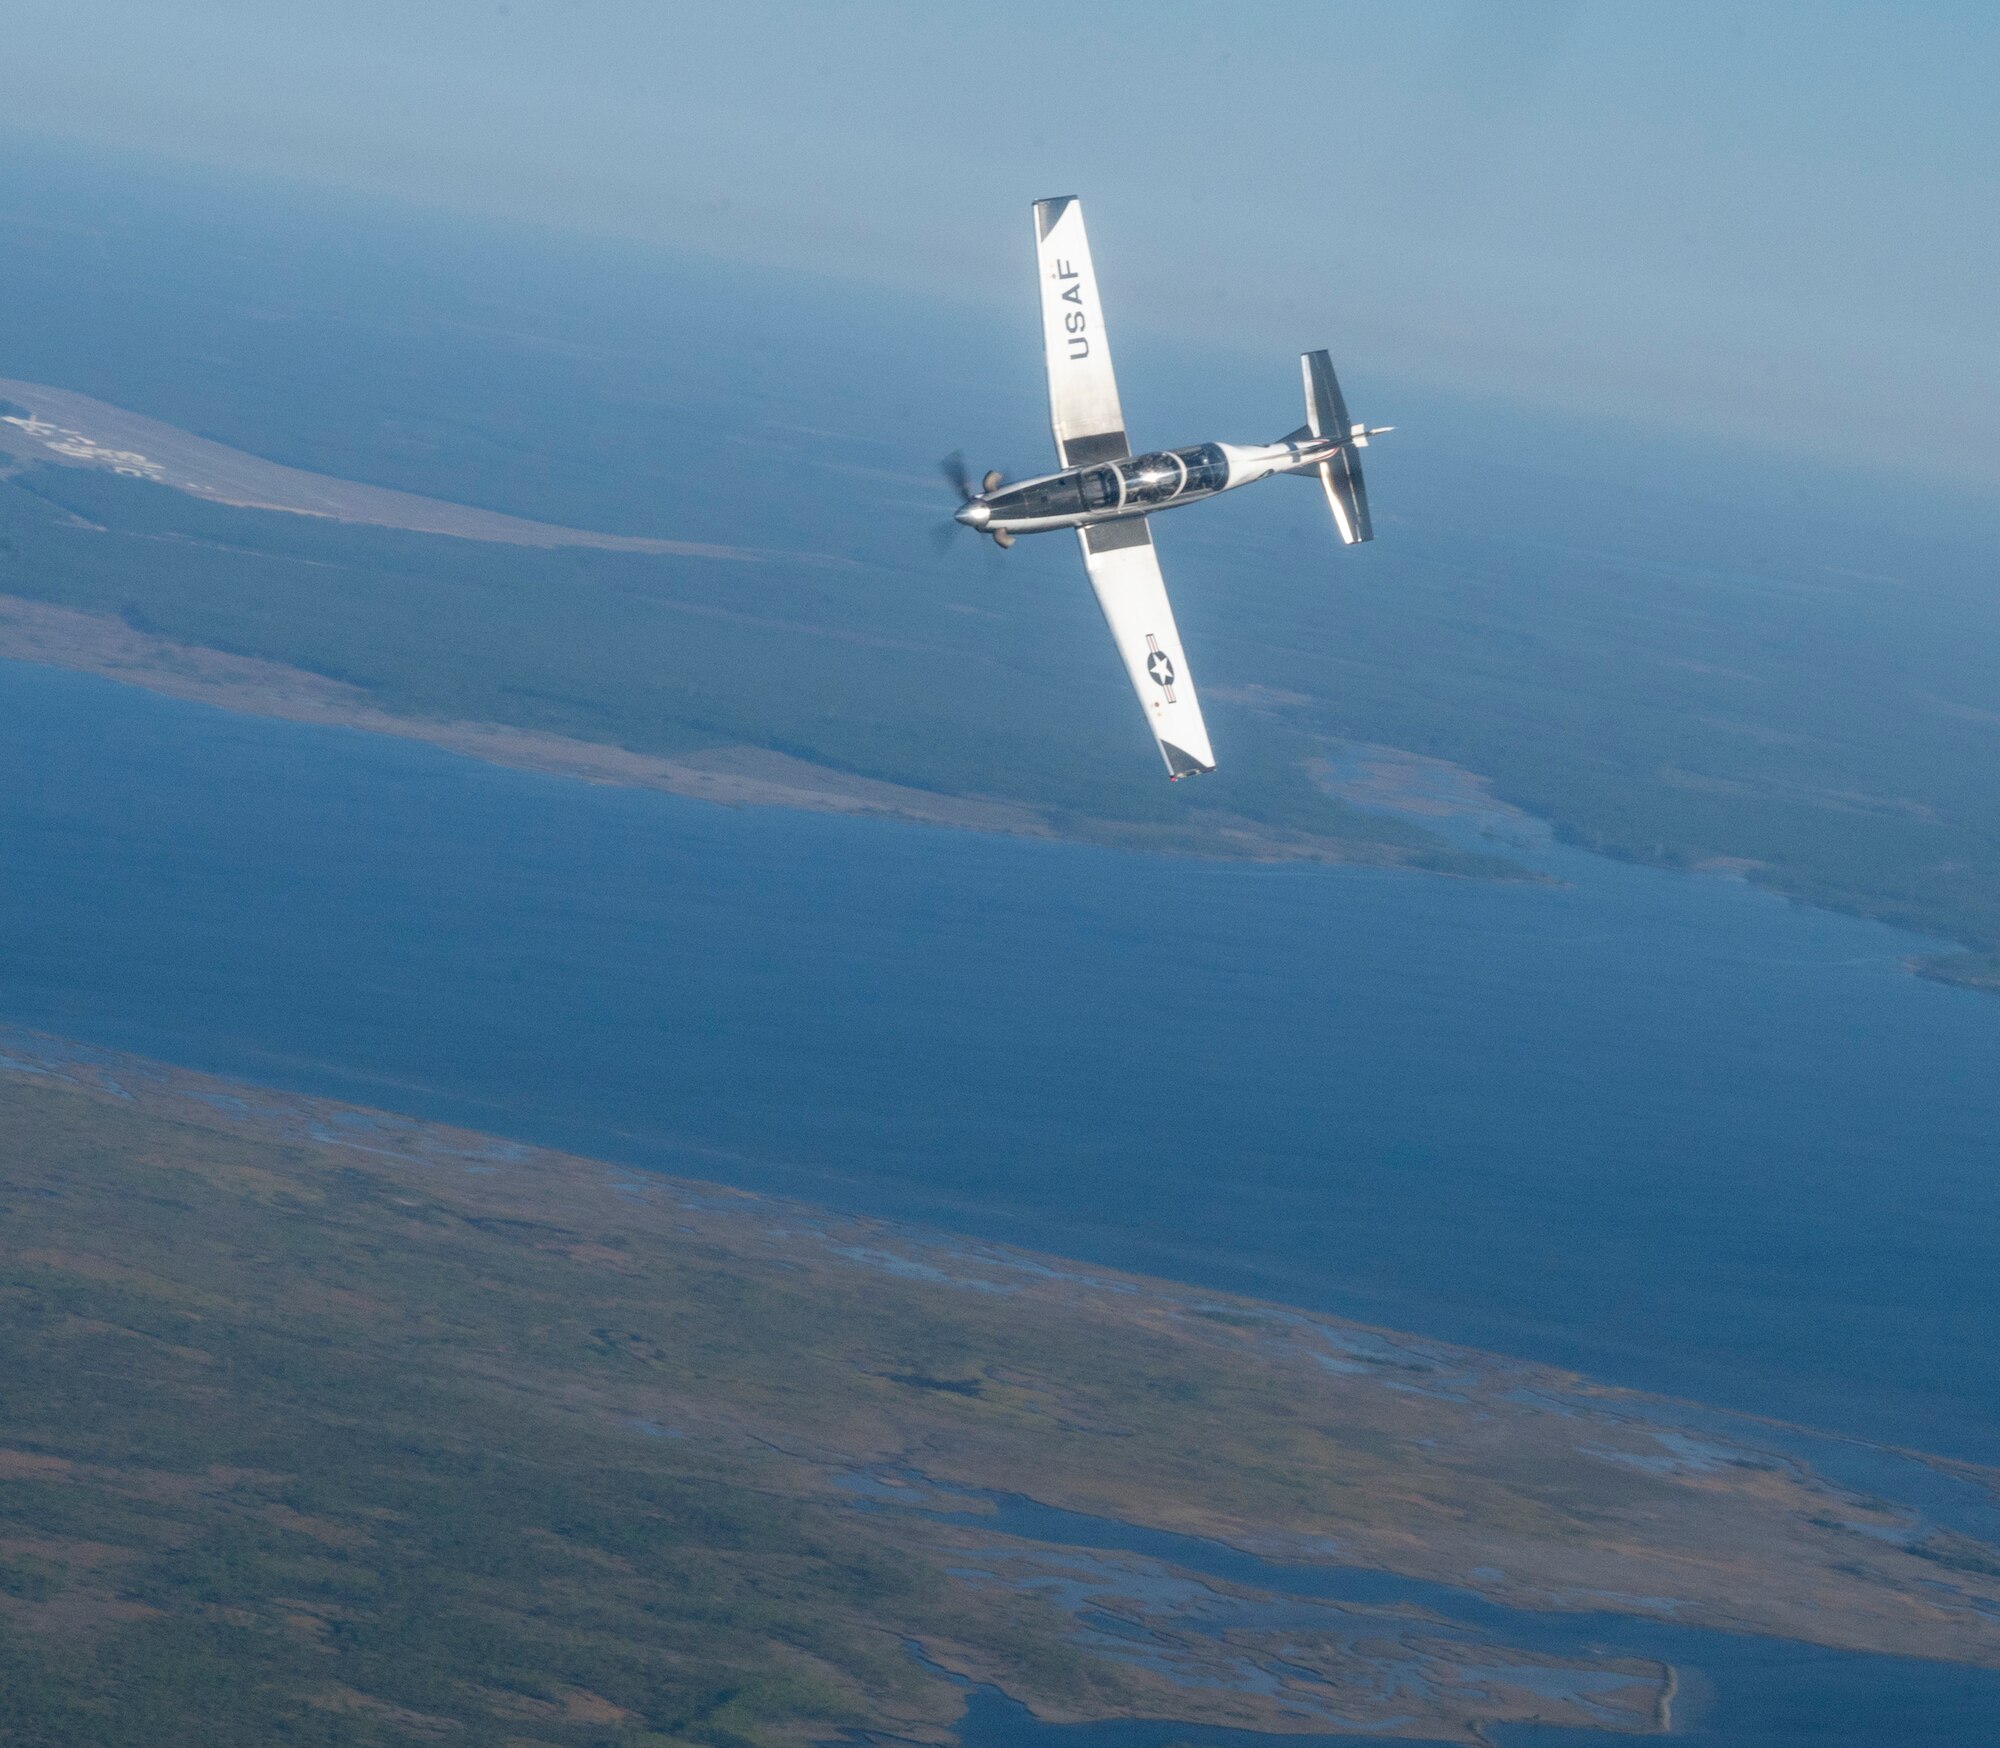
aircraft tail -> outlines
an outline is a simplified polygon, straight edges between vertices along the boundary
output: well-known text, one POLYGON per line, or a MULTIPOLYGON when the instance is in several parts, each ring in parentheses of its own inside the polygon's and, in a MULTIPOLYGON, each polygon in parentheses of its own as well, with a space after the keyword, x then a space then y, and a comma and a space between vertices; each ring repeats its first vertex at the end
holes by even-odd
POLYGON ((1316 438, 1334 438, 1340 446, 1318 464, 1317 468, 1340 538, 1345 545, 1372 540, 1372 527, 1357 449, 1365 447, 1371 432, 1365 426, 1351 422, 1328 352, 1321 350, 1301 355, 1309 432, 1316 438))

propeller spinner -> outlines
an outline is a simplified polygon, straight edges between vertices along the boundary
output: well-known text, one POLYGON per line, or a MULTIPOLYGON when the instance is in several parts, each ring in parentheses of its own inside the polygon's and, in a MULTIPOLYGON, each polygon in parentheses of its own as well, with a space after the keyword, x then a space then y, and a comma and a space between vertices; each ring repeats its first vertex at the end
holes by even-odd
MULTIPOLYGON (((952 518, 957 524, 987 533, 986 525, 990 514, 987 506, 979 500, 981 494, 990 494, 1005 484, 1004 475, 997 470, 988 471, 983 477, 976 492, 973 487, 962 452, 954 451, 940 461, 940 471, 958 495, 962 505, 952 518)), ((992 529, 990 533, 996 544, 1004 549, 1014 544, 1014 535, 1006 529, 992 529)))

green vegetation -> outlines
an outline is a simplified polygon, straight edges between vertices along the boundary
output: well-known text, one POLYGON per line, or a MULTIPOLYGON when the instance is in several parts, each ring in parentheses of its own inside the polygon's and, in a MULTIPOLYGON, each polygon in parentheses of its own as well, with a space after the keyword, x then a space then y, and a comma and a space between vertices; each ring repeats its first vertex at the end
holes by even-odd
POLYGON ((1460 854, 1420 829, 1343 806, 1312 783, 1303 763, 1318 745, 1292 731, 1248 737, 1227 789, 1157 782, 1150 745, 1115 672, 1073 685, 1036 668, 1036 653, 929 598, 903 599, 892 613, 855 570, 790 559, 756 563, 510 547, 217 507, 149 484, 72 470, 38 469, 0 484, 0 592, 122 616, 135 627, 172 639, 270 660, 358 685, 378 707, 407 716, 510 724, 667 756, 740 743, 775 749, 824 766, 929 790, 1030 802, 1086 836, 1094 823, 1146 829, 1171 847, 1213 847, 1220 832, 1245 819, 1459 872, 1506 872, 1499 859, 1460 854))
POLYGON ((853 1512, 811 1495, 776 1455, 740 1440, 647 1436, 604 1398, 650 1367, 654 1344, 761 1295, 690 1253, 686 1306, 662 1304, 643 1332, 593 1323, 588 1266, 566 1260, 555 1228, 450 1210, 336 1161, 158 1126, 30 1088, 0 1094, 5 1242, 0 1305, 8 1363, 0 1403, 0 1740, 19 1748, 370 1743, 448 1736, 466 1744, 742 1744, 874 1721, 933 1731, 957 1709, 956 1695, 903 1651, 906 1638, 967 1639, 1023 1671, 1029 1692, 1115 1704, 1120 1684, 1067 1647, 1056 1619, 1031 1599, 973 1594, 853 1512))
POLYGON ((1497 795, 1553 823, 1566 839, 1612 856, 1683 869, 1724 858, 1753 880, 1801 900, 1957 940, 1988 953, 2000 948, 2000 668, 2000 595, 1948 553, 1937 557, 1938 578, 1847 574, 1779 557, 1741 569, 1548 552, 1454 554, 1419 535, 1420 555, 1400 563, 1392 590, 1346 590, 1328 606, 1324 626, 1289 650, 1269 639, 1254 652, 1273 685, 1315 695, 1303 717, 1325 732, 1444 758, 1490 778, 1497 795))
MULTIPOLYGON (((1052 1717, 1160 1716, 1273 1728, 1288 1714, 1219 1669, 1214 1633, 1177 1634, 1187 1678, 1104 1653, 1034 1582, 1052 1570, 1035 1544, 857 1500, 842 1484, 864 1475, 921 1509, 943 1488, 994 1488, 1144 1524, 1356 1561, 1460 1583, 1503 1565, 1514 1596, 1677 1595, 1679 1616, 1848 1645, 2000 1662, 1982 1545, 1963 1539, 1907 1553, 1853 1530, 1898 1518, 1787 1470, 1677 1481, 1621 1457, 1657 1455, 1654 1433, 1572 1378, 1426 1344, 1329 1371, 1346 1327, 1118 1277, 1100 1279, 773 1203, 119 1061, 93 1092, 0 1076, 0 1740, 13 1748, 226 1748, 443 1739, 498 1748, 801 1743, 856 1724, 939 1741, 963 1700, 939 1667, 993 1682, 1052 1717), (1948 1606, 1934 1582, 1942 1564, 1969 1596, 1948 1606), (366 1142, 352 1151, 301 1139, 332 1131, 366 1142)), ((1284 1669, 1391 1693, 1356 1657, 1353 1610, 1319 1630, 1293 1617, 1268 1649, 1284 1669)), ((1466 1741, 1479 1720, 1536 1715, 1534 1694, 1441 1674, 1426 1733, 1466 1741)), ((1422 1620, 1388 1609, 1367 1629, 1389 1648, 1422 1620)), ((1469 1668, 1521 1654, 1465 1641, 1469 1668)), ((1256 1651, 1263 1628, 1238 1626, 1228 1656, 1256 1651)))
POLYGON ((1227 769, 1203 784, 1164 785, 1084 597, 994 599, 978 610, 903 571, 784 558, 745 562, 506 547, 226 509, 127 479, 40 467, 0 483, 0 591, 123 617, 137 628, 350 681, 384 710, 415 717, 506 723, 668 756, 745 743, 925 790, 1025 802, 1070 834, 1227 854, 1301 833, 1349 854, 1468 874, 1508 875, 1506 861, 1453 849, 1417 826, 1333 800, 1313 777, 1318 763, 1353 740, 1396 746, 1463 765, 1573 840, 1608 854, 1683 868, 1718 860, 1797 898, 1956 938, 1976 951, 1926 967, 1945 979, 1991 988, 2000 942, 2000 696, 1982 653, 2000 641, 2000 613, 1963 581, 1921 589, 1835 575, 1787 584, 1692 566, 1552 562, 1527 602, 1518 567, 1403 553, 1393 579, 1301 597, 1277 543, 1197 536, 1174 558, 1189 579, 1183 617, 1203 655, 1227 769))
MULTIPOLYGON (((1031 541, 995 564, 973 542, 928 559, 922 531, 948 507, 931 459, 954 446, 1019 474, 1047 455, 1033 321, 652 252, 261 189, 45 153, 3 168, 8 296, 0 301, 0 373, 92 394, 286 464, 578 527, 839 554, 854 565, 709 564, 458 547, 205 509, 131 483, 38 472, 0 497, 0 589, 117 611, 198 640, 355 677, 396 709, 545 725, 650 751, 742 741, 918 786, 1001 796, 1215 850, 1235 816, 1474 871, 1425 835, 1330 805, 1300 766, 1340 740, 1386 743, 1462 764, 1581 844, 1675 867, 1726 857, 1780 892, 1950 936, 1979 951, 1937 973, 1988 988, 2000 977, 2000 592, 1992 588, 1992 506, 1917 491, 1863 446, 1849 474, 1702 442, 1682 445, 1384 382, 1349 385, 1402 426, 1373 465, 1379 543, 1337 554, 1310 489, 1282 484, 1162 522, 1160 539, 1225 766, 1211 782, 1165 787, 1069 554, 1031 541), (38 491, 115 531, 90 543, 38 491)), ((1246 408, 1283 421, 1297 391, 1288 361, 1208 354, 1121 327, 1118 360, 1135 429, 1247 435, 1246 408)))

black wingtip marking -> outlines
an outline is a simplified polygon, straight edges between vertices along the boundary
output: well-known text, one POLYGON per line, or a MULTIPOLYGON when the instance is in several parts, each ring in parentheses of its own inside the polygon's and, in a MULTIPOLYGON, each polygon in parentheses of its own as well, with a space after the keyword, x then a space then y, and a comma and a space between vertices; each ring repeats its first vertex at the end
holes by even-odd
POLYGON ((1062 196, 1035 202, 1035 211, 1038 227, 1038 240, 1045 240, 1067 210, 1076 200, 1076 196, 1062 196))

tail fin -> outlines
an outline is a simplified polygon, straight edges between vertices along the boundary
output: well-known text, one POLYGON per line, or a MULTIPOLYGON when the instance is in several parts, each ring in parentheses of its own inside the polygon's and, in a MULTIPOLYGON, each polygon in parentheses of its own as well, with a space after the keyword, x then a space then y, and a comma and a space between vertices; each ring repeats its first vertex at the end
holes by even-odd
POLYGON ((1327 350, 1301 355, 1309 430, 1316 437, 1337 439, 1340 446, 1317 467, 1341 539, 1346 545, 1372 540, 1372 527, 1357 449, 1366 443, 1367 429, 1351 423, 1327 350))

